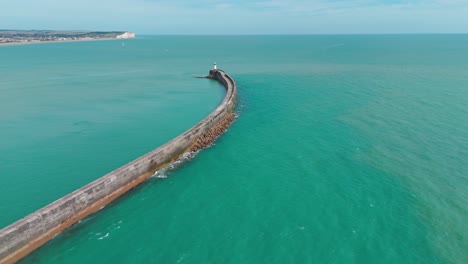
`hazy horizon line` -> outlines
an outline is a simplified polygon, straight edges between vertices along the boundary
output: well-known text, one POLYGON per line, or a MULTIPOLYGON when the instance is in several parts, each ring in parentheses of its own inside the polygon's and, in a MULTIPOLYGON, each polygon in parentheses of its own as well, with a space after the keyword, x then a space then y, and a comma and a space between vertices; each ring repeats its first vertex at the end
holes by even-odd
POLYGON ((212 33, 214 34, 196 33, 141 33, 136 31, 128 30, 98 30, 76 29, 4 29, 0 28, 0 31, 53 31, 60 32, 64 31, 75 32, 132 32, 139 36, 308 36, 315 35, 319 36, 324 35, 467 35, 468 32, 405 32, 383 33, 379 33, 375 32, 371 33, 252 33, 230 34, 220 34, 212 33))

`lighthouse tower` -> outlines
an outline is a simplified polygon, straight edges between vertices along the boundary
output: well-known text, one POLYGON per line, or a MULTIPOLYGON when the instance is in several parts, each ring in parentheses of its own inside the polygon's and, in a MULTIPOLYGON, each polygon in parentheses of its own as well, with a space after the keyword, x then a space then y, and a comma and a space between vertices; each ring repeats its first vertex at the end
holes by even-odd
POLYGON ((217 70, 217 65, 215 61, 214 66, 214 68, 212 69, 217 70))

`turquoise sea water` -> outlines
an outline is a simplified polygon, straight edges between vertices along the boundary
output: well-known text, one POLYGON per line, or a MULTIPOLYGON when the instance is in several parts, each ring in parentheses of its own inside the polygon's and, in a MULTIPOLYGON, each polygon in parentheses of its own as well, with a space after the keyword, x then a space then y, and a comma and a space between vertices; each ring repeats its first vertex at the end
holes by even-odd
POLYGON ((152 179, 62 234, 26 258, 23 263, 391 263, 468 263, 468 174, 468 35, 393 35, 388 36, 253 36, 231 37, 145 37, 122 44, 118 41, 0 47, 0 68, 5 75, 0 82, 0 224, 4 226, 165 142, 196 123, 213 110, 223 97, 223 88, 215 82, 191 77, 205 74, 214 61, 237 80, 239 92, 238 118, 226 134, 213 147, 202 152, 192 161, 163 179, 152 179))

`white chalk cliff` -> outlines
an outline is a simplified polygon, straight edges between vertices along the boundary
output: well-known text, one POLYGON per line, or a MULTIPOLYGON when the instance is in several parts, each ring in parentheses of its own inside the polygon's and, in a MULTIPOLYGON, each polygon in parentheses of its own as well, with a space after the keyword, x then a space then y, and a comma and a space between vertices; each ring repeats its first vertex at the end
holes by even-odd
POLYGON ((115 37, 118 39, 126 39, 135 38, 135 33, 131 32, 126 32, 124 33, 115 37))

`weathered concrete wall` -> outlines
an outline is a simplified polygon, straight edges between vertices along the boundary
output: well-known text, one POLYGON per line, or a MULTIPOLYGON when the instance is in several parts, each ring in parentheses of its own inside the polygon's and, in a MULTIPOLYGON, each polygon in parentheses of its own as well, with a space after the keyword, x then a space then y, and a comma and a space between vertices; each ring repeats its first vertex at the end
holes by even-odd
POLYGON ((237 100, 237 94, 235 81, 223 71, 212 71, 209 77, 219 80, 226 88, 227 92, 221 104, 209 115, 200 122, 179 136, 165 144, 137 159, 115 170, 62 198, 48 205, 12 224, 0 230, 0 264, 16 262, 54 237, 75 223, 98 210, 129 190, 153 175, 155 171, 173 161, 186 151, 192 149, 199 138, 211 133, 210 129, 217 125, 226 123, 226 116, 231 116, 237 100))

